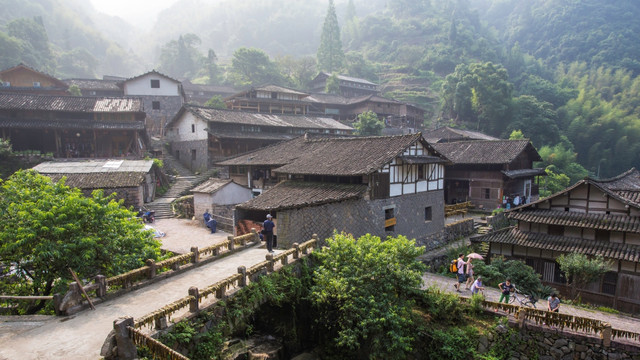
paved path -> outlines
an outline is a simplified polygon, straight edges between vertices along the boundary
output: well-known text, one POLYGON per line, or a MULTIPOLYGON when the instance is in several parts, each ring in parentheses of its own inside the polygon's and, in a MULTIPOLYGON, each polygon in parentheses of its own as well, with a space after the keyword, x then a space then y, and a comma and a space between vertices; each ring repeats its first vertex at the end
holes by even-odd
MULTIPOLYGON (((611 323, 613 329, 619 329, 634 332, 640 332, 640 319, 634 318, 629 316, 623 315, 612 314, 599 311, 582 308, 565 304, 560 304, 560 313, 564 313, 576 316, 601 320, 611 323)), ((448 292, 456 293, 453 285, 456 283, 457 279, 433 273, 428 273, 423 276, 424 282, 424 288, 432 286, 448 292)), ((500 295, 500 291, 496 288, 486 288, 484 292, 486 300, 498 302, 500 295)), ((538 309, 547 309, 547 300, 540 300, 536 304, 538 309)), ((461 290, 460 296, 471 297, 470 291, 461 290)))
POLYGON ((236 273, 238 266, 251 266, 265 260, 266 250, 256 246, 167 279, 109 301, 97 305, 95 310, 85 310, 73 316, 60 318, 50 317, 43 317, 41 321, 30 322, 31 327, 5 321, 0 322, 0 359, 99 359, 101 347, 108 334, 113 328, 113 320, 122 316, 140 317, 188 295, 188 289, 192 286, 203 288, 236 273), (21 325, 19 331, 12 331, 17 325, 21 325))

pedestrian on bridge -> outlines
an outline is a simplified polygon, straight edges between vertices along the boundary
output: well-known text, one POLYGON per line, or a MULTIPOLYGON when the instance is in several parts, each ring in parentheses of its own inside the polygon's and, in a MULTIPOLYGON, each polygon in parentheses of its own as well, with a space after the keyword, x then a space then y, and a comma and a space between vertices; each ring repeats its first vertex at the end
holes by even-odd
POLYGON ((273 253, 273 229, 275 228, 275 224, 272 220, 272 216, 271 214, 267 214, 266 219, 263 224, 263 228, 264 236, 266 241, 267 249, 269 253, 273 253))

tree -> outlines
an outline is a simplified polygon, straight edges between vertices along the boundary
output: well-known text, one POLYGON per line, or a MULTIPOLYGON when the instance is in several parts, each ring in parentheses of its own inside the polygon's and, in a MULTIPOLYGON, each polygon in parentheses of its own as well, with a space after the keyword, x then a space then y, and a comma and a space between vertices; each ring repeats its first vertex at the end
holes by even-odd
POLYGON ((270 60, 268 55, 264 51, 253 48, 245 48, 243 47, 235 51, 233 55, 231 69, 229 76, 232 83, 236 86, 249 86, 262 85, 270 83, 280 85, 283 81, 282 75, 278 71, 274 63, 270 60))
POLYGON ((580 290, 584 288, 592 282, 597 280, 607 272, 611 267, 610 262, 604 260, 603 256, 597 256, 589 259, 585 254, 574 253, 570 253, 566 255, 560 255, 556 260, 560 267, 560 269, 565 275, 568 284, 571 288, 571 295, 572 299, 580 299, 580 290))
POLYGON ((560 140, 560 130, 557 124, 558 118, 550 103, 538 101, 535 97, 527 95, 514 98, 513 105, 513 121, 506 127, 507 131, 517 129, 522 131, 529 140, 537 147, 548 145, 557 144, 560 140))
POLYGON ((414 341, 415 331, 412 327, 413 321, 412 310, 413 302, 412 298, 420 289, 425 266, 415 258, 424 252, 424 247, 415 247, 415 240, 407 240, 404 236, 388 237, 384 242, 378 237, 368 234, 356 239, 351 235, 335 233, 333 237, 327 240, 328 246, 317 252, 318 265, 314 272, 314 284, 311 289, 311 299, 313 306, 319 310, 318 322, 330 343, 329 345, 342 353, 344 358, 358 354, 367 354, 368 358, 402 359, 406 358, 414 341))
POLYGON ((317 72, 316 68, 317 64, 315 58, 310 56, 307 56, 297 59, 290 55, 286 55, 284 56, 278 56, 275 61, 279 70, 279 72, 287 78, 287 82, 291 84, 298 89, 307 89, 309 83, 317 72))
POLYGON ((75 96, 82 96, 81 90, 78 85, 74 84, 70 86, 69 87, 67 91, 70 95, 75 96))
MULTIPOLYGON (((12 269, 12 276, 1 276, 0 291, 5 294, 43 296, 66 290, 71 277, 67 268, 73 269, 82 280, 100 274, 110 277, 144 265, 145 259, 160 259, 160 244, 152 238, 149 231, 143 231, 143 226, 131 211, 124 208, 110 196, 104 196, 101 190, 95 191, 87 198, 79 189, 66 186, 63 179, 56 183, 32 170, 20 170, 0 184, 0 261, 3 269, 12 269)), ((44 301, 35 303, 26 313, 35 313, 44 307, 44 301)))
POLYGON ((359 114, 357 118, 357 122, 354 123, 354 127, 358 135, 369 136, 378 136, 382 134, 382 130, 385 126, 384 122, 380 120, 375 112, 370 110, 366 112, 359 114))
POLYGON ((203 57, 196 47, 201 43, 201 39, 195 34, 188 33, 180 35, 178 39, 167 42, 161 49, 160 62, 160 70, 172 76, 181 78, 186 77, 188 78, 196 75, 204 61, 203 57))
POLYGON ((563 190, 568 187, 571 183, 571 179, 566 175, 562 173, 557 173, 558 169, 555 165, 550 165, 545 168, 546 176, 538 176, 539 189, 539 193, 540 197, 547 197, 559 192, 563 190))
POLYGON ((218 109, 227 109, 226 105, 224 101, 220 95, 214 95, 214 96, 204 103, 204 106, 213 108, 218 109))
POLYGON ((344 54, 340 37, 340 30, 333 0, 329 0, 329 7, 324 21, 319 48, 318 47, 317 55, 318 67, 320 71, 326 71, 332 73, 335 71, 340 71, 344 63, 344 54))
POLYGON ((331 76, 327 78, 325 88, 325 92, 329 94, 340 94, 340 82, 336 74, 332 74, 331 76))

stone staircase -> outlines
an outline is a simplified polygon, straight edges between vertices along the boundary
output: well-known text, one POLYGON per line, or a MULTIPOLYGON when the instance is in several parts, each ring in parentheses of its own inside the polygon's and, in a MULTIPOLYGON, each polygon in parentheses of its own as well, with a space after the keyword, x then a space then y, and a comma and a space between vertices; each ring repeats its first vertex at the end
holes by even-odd
POLYGON ((171 207, 171 203, 178 197, 188 194, 192 188, 209 178, 213 174, 213 169, 202 174, 196 175, 184 166, 170 154, 165 153, 162 160, 164 165, 165 171, 169 174, 175 174, 175 181, 166 193, 158 197, 152 202, 144 205, 147 209, 155 211, 155 217, 159 219, 175 217, 171 207))

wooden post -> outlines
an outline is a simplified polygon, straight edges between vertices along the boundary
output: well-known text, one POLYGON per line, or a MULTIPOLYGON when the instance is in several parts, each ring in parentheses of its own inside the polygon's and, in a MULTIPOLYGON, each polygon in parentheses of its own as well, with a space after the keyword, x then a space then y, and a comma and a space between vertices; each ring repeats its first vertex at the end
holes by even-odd
POLYGON ((233 236, 231 235, 228 236, 229 244, 229 248, 228 246, 229 251, 233 251, 235 248, 235 241, 233 236))
POLYGON ((199 262, 200 260, 200 256, 198 247, 191 247, 192 256, 191 260, 194 264, 199 262))
POLYGON ((85 291, 82 283, 77 276, 74 271, 70 268, 68 268, 74 279, 78 285, 79 289, 80 289, 82 294, 84 295, 88 302, 92 310, 95 310, 95 306, 93 304, 91 300, 85 291))
POLYGON ((155 260, 151 259, 147 259, 146 262, 146 264, 149 268, 149 278, 151 279, 155 277, 157 269, 156 270, 155 260))
POLYGON ((122 360, 132 360, 137 358, 137 350, 135 345, 129 335, 129 327, 134 327, 134 321, 132 317, 122 317, 114 320, 114 327, 118 358, 122 360))
POLYGON ((247 273, 246 268, 245 266, 241 266, 237 268, 238 273, 242 275, 242 277, 239 282, 239 287, 245 287, 247 284, 247 273))
POLYGON ((197 287, 190 287, 188 291, 189 295, 194 297, 190 300, 190 304, 189 311, 192 313, 197 312, 199 309, 199 291, 197 287))

